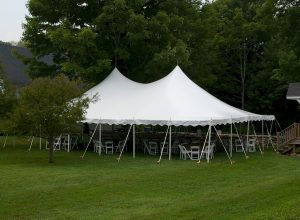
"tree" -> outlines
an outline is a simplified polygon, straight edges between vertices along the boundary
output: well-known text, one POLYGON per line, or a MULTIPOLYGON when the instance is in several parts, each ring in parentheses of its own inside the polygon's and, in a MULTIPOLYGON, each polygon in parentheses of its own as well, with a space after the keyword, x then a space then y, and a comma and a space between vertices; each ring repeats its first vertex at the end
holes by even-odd
POLYGON ((15 90, 5 78, 4 76, 4 72, 1 63, 0 64, 0 119, 2 119, 6 117, 8 113, 12 111, 16 103, 16 97, 15 90))
POLYGON ((155 0, 113 0, 101 1, 89 0, 85 1, 79 0, 54 1, 38 0, 30 0, 27 5, 30 15, 26 17, 23 39, 34 54, 33 58, 23 58, 24 62, 29 65, 30 76, 36 77, 40 76, 45 72, 52 75, 62 72, 69 76, 79 75, 83 78, 93 82, 98 82, 103 79, 113 66, 117 66, 123 74, 142 82, 148 82, 160 78, 178 64, 187 67, 191 65, 190 58, 192 41, 192 32, 199 17, 199 2, 193 1, 165 0, 161 1, 155 0), (55 63, 51 66, 46 66, 38 59, 50 53, 55 63))
POLYGON ((82 88, 77 81, 70 81, 65 75, 59 75, 52 79, 48 77, 44 78, 39 78, 33 81, 30 85, 25 87, 21 90, 19 104, 11 116, 11 120, 15 123, 16 129, 22 132, 34 133, 41 125, 42 136, 46 138, 49 142, 49 163, 54 163, 53 154, 54 150, 53 148, 54 138, 64 132, 66 128, 71 129, 75 127, 77 122, 83 119, 85 111, 92 98, 82 96, 82 88))
POLYGON ((217 77, 221 83, 218 89, 223 89, 228 92, 228 97, 231 97, 230 103, 240 103, 240 108, 245 109, 247 94, 247 81, 250 81, 255 75, 260 66, 264 44, 268 39, 268 34, 262 27, 259 20, 257 18, 257 11, 261 6, 265 0, 240 1, 242 0, 226 0, 224 1, 216 1, 208 6, 215 11, 212 15, 217 17, 214 20, 216 32, 214 39, 214 44, 218 51, 219 66, 223 66, 217 77))

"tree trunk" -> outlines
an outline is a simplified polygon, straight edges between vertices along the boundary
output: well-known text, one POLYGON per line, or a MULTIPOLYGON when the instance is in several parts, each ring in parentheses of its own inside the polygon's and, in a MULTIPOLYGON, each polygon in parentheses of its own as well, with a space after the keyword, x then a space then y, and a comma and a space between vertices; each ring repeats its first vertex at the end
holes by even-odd
POLYGON ((246 74, 247 56, 247 50, 246 43, 244 42, 241 49, 240 54, 240 67, 241 85, 242 89, 241 94, 241 107, 244 111, 245 107, 245 88, 246 74))
POLYGON ((54 138, 52 137, 50 138, 49 139, 49 155, 48 162, 50 163, 54 163, 54 158, 53 160, 54 152, 54 145, 53 147, 54 143, 54 138))
POLYGON ((242 105, 241 106, 242 110, 246 109, 245 108, 245 84, 243 81, 242 85, 242 89, 241 100, 242 105))

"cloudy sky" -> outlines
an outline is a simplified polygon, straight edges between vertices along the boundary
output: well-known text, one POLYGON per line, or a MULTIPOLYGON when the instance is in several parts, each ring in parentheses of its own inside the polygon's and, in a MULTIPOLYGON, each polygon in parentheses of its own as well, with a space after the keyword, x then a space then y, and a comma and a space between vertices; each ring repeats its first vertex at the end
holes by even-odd
POLYGON ((7 42, 12 41, 19 41, 22 35, 22 25, 25 21, 25 14, 29 14, 26 8, 26 4, 27 0, 2 0, 1 4, 0 5, 0 40, 3 41, 7 42))

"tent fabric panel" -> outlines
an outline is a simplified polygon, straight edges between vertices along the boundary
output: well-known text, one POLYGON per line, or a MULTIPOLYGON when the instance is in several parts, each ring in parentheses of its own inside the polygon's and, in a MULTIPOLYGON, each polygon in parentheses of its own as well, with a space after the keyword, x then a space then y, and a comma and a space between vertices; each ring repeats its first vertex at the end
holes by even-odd
POLYGON ((189 126, 227 124, 233 122, 238 122, 264 120, 273 120, 275 116, 265 116, 247 112, 229 105, 223 102, 207 92, 196 84, 185 75, 178 65, 172 72, 165 77, 157 81, 151 83, 145 84, 135 82, 127 78, 123 75, 115 68, 109 76, 103 81, 84 94, 91 97, 98 93, 99 100, 90 104, 85 117, 87 122, 96 123, 100 119, 101 122, 109 124, 138 124, 167 125, 171 123, 176 126, 184 125, 189 126))

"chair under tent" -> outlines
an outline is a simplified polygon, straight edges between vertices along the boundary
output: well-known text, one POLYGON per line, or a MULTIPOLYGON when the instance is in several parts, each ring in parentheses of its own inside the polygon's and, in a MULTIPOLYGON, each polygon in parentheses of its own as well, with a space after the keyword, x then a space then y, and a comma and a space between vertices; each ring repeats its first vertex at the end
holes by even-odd
MULTIPOLYGON (((55 137, 53 145, 54 149, 54 150, 58 151, 59 150, 64 150, 68 152, 72 151, 75 147, 78 148, 78 143, 79 135, 69 134, 61 134, 60 136, 56 137, 55 137)), ((45 148, 48 149, 49 149, 49 143, 46 139, 45 148)))

